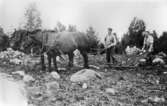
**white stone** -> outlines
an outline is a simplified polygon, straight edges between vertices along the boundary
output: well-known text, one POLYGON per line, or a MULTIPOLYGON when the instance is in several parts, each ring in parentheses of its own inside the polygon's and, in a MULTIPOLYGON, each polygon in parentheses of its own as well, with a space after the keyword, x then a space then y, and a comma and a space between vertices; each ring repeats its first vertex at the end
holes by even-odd
POLYGON ((167 72, 162 72, 165 74, 167 74, 167 72))
POLYGON ((70 79, 72 82, 81 82, 89 80, 97 77, 100 78, 101 78, 101 75, 97 72, 93 70, 89 69, 83 69, 73 74, 70 79))
POLYGON ((100 67, 93 65, 88 65, 91 67, 95 69, 100 69, 100 67))
POLYGON ((156 97, 149 97, 148 99, 154 102, 165 102, 165 98, 164 97, 160 97, 154 96, 156 97))
POLYGON ((104 90, 108 93, 110 93, 114 95, 118 92, 114 89, 112 88, 111 88, 107 88, 104 90))
POLYGON ((60 67, 59 66, 58 70, 65 71, 66 71, 66 68, 60 67))
POLYGON ((86 83, 83 83, 82 87, 83 89, 87 89, 88 87, 86 83))
POLYGON ((158 58, 156 58, 151 62, 155 64, 157 63, 164 64, 165 64, 164 60, 160 58, 156 57, 158 58))
POLYGON ((137 53, 141 50, 135 46, 131 47, 127 46, 125 50, 126 54, 128 55, 132 55, 137 53))
POLYGON ((138 61, 142 62, 146 62, 146 59, 141 59, 138 61))
POLYGON ((22 64, 23 62, 23 61, 17 58, 13 58, 15 59, 10 59, 10 63, 18 64, 22 64))
POLYGON ((35 80, 32 76, 28 75, 24 75, 23 78, 24 83, 25 82, 34 81, 35 80))
POLYGON ((22 70, 20 70, 18 71, 12 72, 12 74, 17 74, 21 76, 24 76, 25 74, 26 73, 22 70))
POLYGON ((53 77, 52 78, 56 79, 60 79, 60 75, 56 72, 52 72, 49 74, 53 77))

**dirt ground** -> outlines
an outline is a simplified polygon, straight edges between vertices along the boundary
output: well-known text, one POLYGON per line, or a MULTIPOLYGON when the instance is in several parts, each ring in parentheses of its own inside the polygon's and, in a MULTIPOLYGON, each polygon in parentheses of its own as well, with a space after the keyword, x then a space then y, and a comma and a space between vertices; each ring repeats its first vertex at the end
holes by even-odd
MULTIPOLYGON (((31 71, 27 71, 27 74, 32 75, 35 80, 24 84, 26 84, 27 95, 29 103, 35 106, 167 106, 167 75, 165 71, 167 71, 165 68, 157 67, 153 66, 149 67, 119 67, 120 66, 136 66, 140 57, 133 56, 128 58, 120 55, 114 57, 116 57, 119 63, 111 66, 119 66, 117 67, 110 67, 107 65, 105 65, 105 55, 99 55, 93 56, 91 55, 89 59, 89 63, 99 67, 99 69, 94 69, 102 75, 101 79, 98 78, 86 81, 87 87, 85 88, 82 87, 83 83, 72 83, 70 80, 70 76, 76 72, 80 70, 83 63, 82 58, 78 58, 77 61, 78 65, 64 71, 62 70, 60 74, 61 78, 57 80, 49 77, 48 73, 40 72, 39 67, 35 67, 31 71), (48 90, 46 84, 54 82, 52 87, 48 90), (111 88, 113 92, 107 92, 106 89, 111 88)), ((25 70, 25 66, 5 65, 0 64, 1 72, 10 74, 14 71, 21 70, 25 70)), ((62 64, 58 64, 59 67, 67 67, 67 61, 62 64)), ((12 75, 15 80, 22 80, 22 77, 12 75)))

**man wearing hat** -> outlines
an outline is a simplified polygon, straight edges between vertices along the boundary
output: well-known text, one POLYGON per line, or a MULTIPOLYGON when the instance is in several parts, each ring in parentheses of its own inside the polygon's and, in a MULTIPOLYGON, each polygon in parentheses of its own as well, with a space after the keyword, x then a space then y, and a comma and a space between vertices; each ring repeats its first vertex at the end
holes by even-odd
POLYGON ((110 60, 111 57, 114 64, 116 61, 116 59, 111 55, 113 54, 111 54, 114 49, 114 48, 117 43, 116 38, 112 32, 112 28, 108 28, 108 33, 105 38, 105 43, 106 55, 106 59, 107 63, 110 63, 111 58, 110 60))
POLYGON ((152 35, 147 31, 145 31, 142 33, 144 37, 143 48, 142 46, 142 51, 147 52, 152 52, 153 51, 153 47, 154 39, 152 35))

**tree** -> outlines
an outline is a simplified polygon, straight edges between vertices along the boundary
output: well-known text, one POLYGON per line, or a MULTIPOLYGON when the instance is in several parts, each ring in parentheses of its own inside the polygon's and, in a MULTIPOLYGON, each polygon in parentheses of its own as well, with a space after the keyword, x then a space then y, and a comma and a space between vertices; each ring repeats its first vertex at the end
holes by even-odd
POLYGON ((142 32, 145 31, 146 27, 145 22, 143 20, 136 17, 134 17, 130 24, 129 29, 128 27, 128 32, 126 34, 125 33, 121 42, 124 47, 124 48, 128 45, 133 45, 139 48, 142 48, 143 44, 144 36, 142 36, 142 32))
POLYGON ((61 23, 62 22, 57 22, 57 28, 58 32, 62 32, 66 30, 66 26, 61 23))
POLYGON ((0 25, 0 33, 4 33, 4 31, 2 27, 0 25))
MULTIPOLYGON (((154 45, 153 49, 154 48, 153 54, 156 54, 160 52, 163 52, 167 54, 167 45, 166 47, 167 43, 166 40, 167 42, 167 31, 165 31, 165 33, 164 31, 158 39, 157 36, 153 35, 155 36, 154 38, 154 42, 153 47, 154 45)), ((157 33, 154 31, 153 31, 153 34, 157 33)))
POLYGON ((88 33, 86 34, 97 37, 94 29, 92 26, 89 26, 86 32, 88 33))
POLYGON ((59 32, 57 27, 55 27, 54 30, 57 34, 59 32))
POLYGON ((32 4, 31 2, 26 10, 24 16, 25 14, 26 22, 24 28, 27 30, 31 31, 36 29, 40 29, 42 26, 42 21, 40 17, 40 13, 37 8, 36 3, 32 2, 32 4))
POLYGON ((131 33, 138 33, 142 31, 145 31, 146 25, 145 27, 145 22, 143 20, 136 17, 135 16, 130 24, 129 29, 130 34, 131 33))
POLYGON ((98 46, 100 41, 98 39, 97 34, 93 27, 92 26, 88 27, 88 29, 86 30, 86 34, 89 36, 89 40, 90 42, 89 43, 93 45, 90 51, 90 52, 95 53, 97 53, 98 46))
POLYGON ((76 32, 77 30, 76 26, 74 25, 69 25, 68 27, 68 31, 71 32, 76 32))

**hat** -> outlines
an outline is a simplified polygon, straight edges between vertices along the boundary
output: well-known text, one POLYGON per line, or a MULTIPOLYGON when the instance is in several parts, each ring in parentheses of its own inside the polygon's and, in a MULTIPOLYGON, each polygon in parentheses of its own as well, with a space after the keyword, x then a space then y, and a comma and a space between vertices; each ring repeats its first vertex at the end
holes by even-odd
POLYGON ((108 28, 109 31, 112 31, 112 28, 108 28))
POLYGON ((145 32, 142 32, 143 37, 144 36, 149 34, 149 32, 147 31, 143 31, 145 32))

